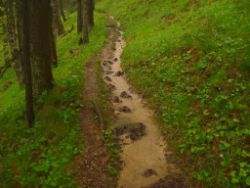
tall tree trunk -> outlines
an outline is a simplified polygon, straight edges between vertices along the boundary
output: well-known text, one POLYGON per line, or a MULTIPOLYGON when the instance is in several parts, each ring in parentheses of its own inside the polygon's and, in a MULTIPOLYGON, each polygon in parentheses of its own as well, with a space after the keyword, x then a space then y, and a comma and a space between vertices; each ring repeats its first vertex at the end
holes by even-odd
MULTIPOLYGON (((52 19, 52 23, 49 29, 50 29, 50 38, 51 36, 50 41, 51 41, 50 46, 51 51, 52 55, 51 57, 52 59, 52 63, 56 68, 58 65, 57 52, 56 47, 57 35, 59 34, 58 30, 59 32, 57 21, 58 15, 56 9, 56 4, 54 4, 54 1, 56 0, 51 0, 51 5, 50 14, 52 15, 50 15, 52 19)), ((64 34, 64 30, 63 28, 63 32, 64 34)))
POLYGON ((14 6, 15 8, 15 0, 8 0, 6 3, 7 21, 7 38, 9 46, 12 64, 13 67, 16 73, 19 84, 22 85, 24 82, 24 80, 22 68, 18 51, 19 51, 18 46, 16 28, 17 28, 16 24, 14 6))
POLYGON ((94 25, 94 9, 95 3, 94 5, 94 0, 87 0, 88 2, 88 25, 90 30, 94 25))
POLYGON ((3 38, 3 44, 2 42, 3 48, 2 46, 3 50, 3 56, 5 64, 7 64, 7 61, 10 65, 10 53, 8 41, 8 37, 7 33, 8 33, 7 27, 7 23, 5 21, 2 23, 3 35, 4 33, 3 38))
POLYGON ((53 31, 53 26, 51 25, 50 37, 52 38, 50 38, 51 44, 50 42, 51 55, 52 63, 56 68, 58 65, 57 53, 56 44, 56 40, 55 35, 53 31))
MULTIPOLYGON (((60 16, 59 5, 59 0, 51 0, 52 7, 53 17, 53 27, 56 35, 61 35, 65 33, 64 27, 60 16)), ((56 36, 55 37, 56 39, 56 36)))
POLYGON ((89 42, 88 29, 88 0, 82 0, 82 12, 83 16, 81 17, 83 17, 82 28, 82 43, 85 44, 89 42))
POLYGON ((34 0, 28 0, 30 17, 30 23, 29 21, 30 31, 29 35, 30 37, 30 56, 32 64, 33 86, 33 93, 35 97, 39 96, 45 91, 50 90, 53 86, 53 81, 51 65, 52 65, 52 58, 53 56, 51 48, 52 40, 51 33, 52 17, 51 0, 44 0, 40 1, 34 0))
POLYGON ((63 0, 59 0, 60 13, 63 20, 66 21, 66 17, 64 11, 64 6, 63 2, 64 4, 63 0))
POLYGON ((18 8, 20 12, 19 12, 22 16, 22 23, 19 23, 22 25, 21 40, 22 53, 21 60, 23 65, 25 78, 26 107, 27 117, 28 123, 30 127, 33 127, 34 123, 35 116, 34 115, 33 104, 32 85, 31 63, 30 58, 30 40, 29 36, 30 30, 29 25, 30 27, 30 22, 29 17, 30 19, 28 3, 31 0, 18 0, 19 6, 18 8))
POLYGON ((82 11, 82 0, 77 0, 77 10, 78 8, 77 13, 77 32, 80 33, 81 33, 82 29, 83 18, 82 11))

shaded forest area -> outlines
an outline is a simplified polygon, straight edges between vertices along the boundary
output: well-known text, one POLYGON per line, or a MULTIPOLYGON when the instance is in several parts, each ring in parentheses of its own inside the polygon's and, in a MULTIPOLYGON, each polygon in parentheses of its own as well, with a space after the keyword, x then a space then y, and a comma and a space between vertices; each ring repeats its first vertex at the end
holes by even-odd
MULTIPOLYGON (((160 129, 166 144, 174 153, 177 165, 193 187, 250 187, 250 41, 250 2, 246 0, 100 0, 0 0, 0 22, 1 26, 0 37, 0 187, 79 187, 77 176, 77 157, 87 154, 83 144, 85 137, 81 134, 79 112, 88 105, 83 93, 85 81, 92 77, 86 77, 85 70, 87 61, 101 50, 108 39, 109 29, 117 26, 109 22, 111 15, 121 23, 126 43, 122 57, 122 66, 127 78, 154 110, 157 121, 162 125, 160 129)), ((113 142, 112 121, 113 116, 110 104, 110 94, 102 79, 98 78, 98 87, 101 91, 99 104, 101 113, 111 117, 105 117, 105 123, 110 125, 103 130, 105 142, 111 153, 110 162, 117 164, 119 160, 119 147, 113 142)), ((115 165, 103 170, 115 184, 119 179, 120 168, 115 165)), ((100 65, 95 65, 96 72, 101 76, 100 65)))
POLYGON ((1 31, 0 88, 0 154, 0 187, 38 186, 49 187, 57 187, 61 185, 68 187, 74 187, 75 183, 69 165, 72 159, 84 150, 79 144, 79 122, 78 113, 81 106, 81 90, 84 79, 84 62, 92 56, 95 52, 101 48, 104 42, 106 33, 105 28, 106 21, 98 14, 95 19, 98 25, 93 29, 93 3, 88 16, 80 13, 88 7, 89 1, 61 1, 57 0, 49 1, 22 1, 1 1, 1 31), (81 28, 77 30, 77 24, 81 24, 81 28))

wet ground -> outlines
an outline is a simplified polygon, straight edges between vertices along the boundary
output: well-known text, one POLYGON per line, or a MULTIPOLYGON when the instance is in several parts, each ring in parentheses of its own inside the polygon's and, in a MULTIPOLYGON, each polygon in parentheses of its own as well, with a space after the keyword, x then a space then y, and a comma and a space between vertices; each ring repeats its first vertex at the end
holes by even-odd
POLYGON ((121 64, 121 57, 125 44, 123 33, 119 29, 119 22, 115 28, 114 26, 110 27, 110 33, 109 42, 104 53, 104 58, 101 63, 104 71, 104 75, 103 78, 112 94, 112 98, 111 98, 116 117, 116 122, 113 129, 113 133, 119 140, 121 147, 121 159, 123 164, 118 183, 118 188, 139 188, 144 187, 148 188, 179 187, 188 187, 188 186, 185 180, 181 175, 180 171, 175 166, 174 160, 166 160, 166 153, 172 153, 168 151, 167 146, 162 138, 159 126, 154 119, 154 112, 147 106, 146 102, 126 80, 126 75, 122 69, 121 64))

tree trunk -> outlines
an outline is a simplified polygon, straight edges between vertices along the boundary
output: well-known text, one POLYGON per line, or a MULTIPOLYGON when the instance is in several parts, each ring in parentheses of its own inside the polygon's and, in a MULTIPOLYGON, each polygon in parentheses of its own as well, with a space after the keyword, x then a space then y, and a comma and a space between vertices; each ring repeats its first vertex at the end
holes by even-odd
POLYGON ((52 7, 53 17, 53 23, 54 33, 56 34, 55 37, 55 39, 57 35, 61 35, 65 33, 64 27, 60 16, 59 5, 59 0, 51 0, 52 7))
POLYGON ((77 32, 80 33, 81 33, 82 29, 83 18, 82 15, 82 0, 77 0, 77 10, 78 8, 77 13, 77 32))
POLYGON ((33 86, 33 93, 35 97, 40 96, 43 92, 52 88, 53 86, 52 82, 53 80, 51 67, 52 63, 52 58, 53 56, 51 47, 52 41, 51 32, 52 19, 51 14, 52 16, 51 1, 49 0, 44 0, 40 1, 34 0, 28 0, 29 7, 29 11, 30 15, 29 16, 30 20, 29 24, 30 28, 29 37, 30 35, 30 57, 32 64, 33 86))
POLYGON ((35 116, 34 115, 33 104, 32 85, 31 63, 30 58, 30 41, 31 43, 29 36, 30 31, 31 31, 29 27, 30 26, 30 22, 29 18, 30 18, 29 12, 29 8, 28 3, 31 0, 18 0, 19 5, 19 10, 22 16, 22 23, 19 23, 22 25, 21 40, 22 53, 21 60, 23 65, 25 78, 26 107, 27 118, 29 126, 33 128, 35 116))
POLYGON ((50 45, 51 52, 52 66, 53 64, 56 68, 58 66, 57 51, 56 46, 56 42, 55 33, 54 35, 52 24, 51 27, 50 35, 51 39, 50 37, 51 44, 50 42, 51 47, 50 45))
POLYGON ((8 0, 6 3, 7 22, 7 38, 9 46, 11 58, 10 58, 12 62, 11 63, 16 73, 17 77, 17 79, 20 85, 24 84, 24 80, 22 68, 18 51, 19 51, 18 48, 17 36, 16 29, 17 28, 16 24, 14 7, 15 5, 15 1, 13 0, 8 0))
POLYGON ((83 14, 82 18, 83 16, 82 29, 82 43, 85 44, 89 42, 88 29, 88 0, 82 0, 82 16, 83 14))
POLYGON ((88 2, 88 24, 90 30, 94 25, 94 0, 87 0, 88 2))
POLYGON ((59 0, 59 4, 61 16, 64 21, 66 21, 66 17, 64 11, 64 7, 63 0, 59 0))
POLYGON ((57 14, 55 10, 55 7, 54 0, 51 0, 51 4, 50 13, 52 15, 50 15, 52 19, 52 25, 51 23, 49 30, 50 28, 50 43, 51 41, 50 46, 51 52, 52 54, 51 53, 52 65, 54 65, 56 68, 58 65, 57 52, 56 47, 57 35, 59 34, 58 31, 58 25, 56 23, 57 14))

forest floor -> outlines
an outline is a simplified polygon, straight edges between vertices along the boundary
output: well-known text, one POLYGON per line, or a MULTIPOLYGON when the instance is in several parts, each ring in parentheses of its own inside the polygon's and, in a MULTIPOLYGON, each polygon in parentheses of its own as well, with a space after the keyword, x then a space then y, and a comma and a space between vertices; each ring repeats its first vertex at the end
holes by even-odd
POLYGON ((71 32, 59 37, 57 42, 58 62, 58 67, 53 69, 54 83, 54 88, 49 92, 44 93, 37 101, 35 106, 36 118, 36 126, 32 129, 28 129, 24 114, 25 105, 24 100, 24 92, 23 88, 19 86, 13 69, 9 69, 0 81, 0 187, 77 187, 75 179, 75 168, 70 166, 74 164, 75 157, 82 154, 88 148, 83 148, 80 132, 80 126, 79 112, 83 106, 81 98, 82 94, 82 89, 85 82, 85 75, 83 71, 85 64, 90 57, 102 48, 106 38, 106 19, 100 14, 96 14, 95 20, 97 25, 92 29, 89 37, 91 42, 87 45, 81 46, 77 45, 80 37, 75 28, 77 13, 71 13, 64 25, 66 30, 71 32))
MULTIPOLYGON (((57 43, 58 67, 53 68, 54 88, 40 96, 35 105, 36 123, 34 128, 28 130, 24 113, 25 105, 23 88, 18 85, 14 70, 10 68, 0 80, 0 187, 109 187, 145 187, 149 188, 172 187, 194 187, 220 188, 250 187, 250 181, 250 57, 250 17, 250 0, 213 0, 209 1, 181 0, 172 1, 158 0, 104 0, 96 2, 95 15, 95 25, 90 33, 90 44, 78 46, 80 35, 76 30, 77 12, 70 14, 64 24, 67 34, 59 37, 57 43), (114 16, 121 24, 111 20, 110 24, 106 18, 106 14, 114 16)), ((3 60, 0 46, 0 66, 3 60)))
POLYGON ((111 117, 104 117, 112 120, 111 126, 109 127, 119 146, 120 150, 120 172, 116 174, 119 178, 117 183, 119 188, 137 188, 141 187, 150 188, 156 188, 166 187, 181 188, 190 187, 186 179, 178 168, 176 163, 178 163, 174 153, 170 151, 161 134, 160 127, 154 117, 155 115, 153 110, 149 108, 145 100, 130 84, 126 79, 126 75, 121 68, 121 62, 120 58, 125 44, 123 37, 123 32, 120 31, 119 24, 110 16, 110 22, 108 26, 109 34, 107 42, 104 48, 87 62, 85 68, 86 81, 85 82, 84 96, 85 106, 81 112, 81 124, 82 134, 84 138, 84 148, 86 149, 83 155, 79 156, 78 177, 81 187, 100 188, 98 187, 108 188, 117 186, 107 174, 107 170, 111 164, 110 158, 112 154, 106 144, 105 136, 103 136, 106 126, 102 124, 104 118, 97 101, 100 94, 97 75, 96 67, 101 65, 102 69, 103 80, 106 84, 109 104, 112 109, 111 117))
POLYGON ((84 142, 83 142, 85 150, 84 154, 78 157, 79 164, 78 167, 78 177, 81 187, 100 187, 107 188, 111 187, 112 182, 108 178, 104 171, 107 167, 109 163, 110 153, 105 145, 105 141, 103 135, 102 129, 99 124, 96 120, 96 114, 94 110, 95 106, 97 109, 96 102, 100 94, 97 83, 97 76, 96 70, 94 65, 97 61, 99 55, 101 54, 95 54, 90 60, 86 62, 85 71, 86 78, 85 83, 84 97, 85 105, 81 112, 80 119, 80 124, 84 142))

